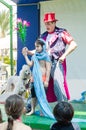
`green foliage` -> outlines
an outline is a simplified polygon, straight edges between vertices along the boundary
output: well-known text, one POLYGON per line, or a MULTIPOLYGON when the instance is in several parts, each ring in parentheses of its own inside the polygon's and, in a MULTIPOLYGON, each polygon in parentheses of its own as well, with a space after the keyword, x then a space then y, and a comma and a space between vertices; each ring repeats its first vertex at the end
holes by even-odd
POLYGON ((1 35, 3 35, 3 37, 7 34, 5 33, 9 33, 8 30, 9 32, 10 24, 10 15, 9 11, 3 10, 1 11, 0 12, 0 23, 1 35))
POLYGON ((2 58, 0 55, 0 60, 1 62, 2 58))
MULTIPOLYGON (((11 62, 10 58, 8 57, 10 56, 6 56, 2 57, 0 55, 0 61, 4 60, 3 61, 3 63, 8 64, 12 63, 11 62)), ((13 61, 13 65, 16 65, 16 61, 14 59, 13 61)))

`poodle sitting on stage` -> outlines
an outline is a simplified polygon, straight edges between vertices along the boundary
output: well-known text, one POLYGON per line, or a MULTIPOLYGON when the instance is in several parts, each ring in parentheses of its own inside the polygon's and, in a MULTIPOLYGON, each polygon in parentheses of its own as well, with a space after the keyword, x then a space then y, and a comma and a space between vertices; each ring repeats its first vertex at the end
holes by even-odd
POLYGON ((14 75, 14 76, 9 77, 9 79, 7 81, 7 85, 5 91, 6 92, 12 92, 13 94, 17 94, 22 95, 27 88, 29 88, 31 75, 30 67, 27 65, 23 65, 22 68, 19 73, 19 76, 14 75))

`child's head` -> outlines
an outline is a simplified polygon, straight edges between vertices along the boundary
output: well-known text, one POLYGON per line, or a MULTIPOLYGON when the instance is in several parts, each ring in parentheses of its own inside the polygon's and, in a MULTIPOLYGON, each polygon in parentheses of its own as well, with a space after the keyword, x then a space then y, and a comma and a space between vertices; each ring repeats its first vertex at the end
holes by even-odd
POLYGON ((59 102, 54 108, 53 113, 56 120, 60 123, 65 123, 65 124, 71 121, 74 115, 74 110, 71 104, 67 102, 61 101, 63 102, 59 102))
POLYGON ((6 130, 8 130, 8 129, 11 130, 13 129, 13 121, 19 118, 21 115, 24 109, 24 103, 22 97, 18 95, 15 94, 10 96, 6 99, 5 105, 5 109, 6 113, 8 116, 8 123, 7 128, 6 130))
POLYGON ((19 118, 21 115, 23 111, 24 107, 24 103, 22 97, 18 95, 15 94, 10 96, 6 99, 5 105, 5 109, 6 113, 8 116, 13 118, 14 120, 19 118))
POLYGON ((38 52, 39 53, 43 51, 43 47, 45 44, 44 40, 40 39, 37 39, 35 43, 35 48, 37 53, 38 52))

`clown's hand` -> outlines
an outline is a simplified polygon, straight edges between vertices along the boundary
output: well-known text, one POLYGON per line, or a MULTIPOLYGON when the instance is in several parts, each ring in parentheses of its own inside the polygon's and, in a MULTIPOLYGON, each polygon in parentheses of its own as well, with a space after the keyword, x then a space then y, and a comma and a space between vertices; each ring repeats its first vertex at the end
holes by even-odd
POLYGON ((64 62, 65 58, 66 58, 64 54, 59 58, 59 62, 62 63, 64 62))

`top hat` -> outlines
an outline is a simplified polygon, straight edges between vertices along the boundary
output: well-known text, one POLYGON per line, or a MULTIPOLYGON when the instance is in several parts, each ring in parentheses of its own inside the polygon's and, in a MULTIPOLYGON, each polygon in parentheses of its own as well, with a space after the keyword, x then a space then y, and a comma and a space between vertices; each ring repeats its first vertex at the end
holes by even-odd
POLYGON ((55 13, 46 13, 44 16, 44 22, 47 22, 58 21, 55 17, 55 13))

